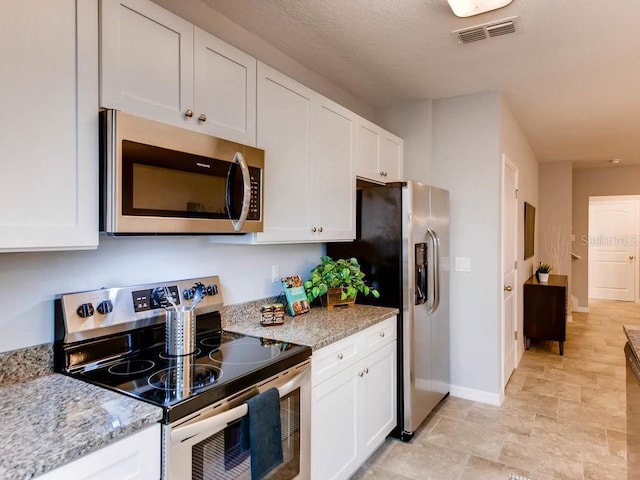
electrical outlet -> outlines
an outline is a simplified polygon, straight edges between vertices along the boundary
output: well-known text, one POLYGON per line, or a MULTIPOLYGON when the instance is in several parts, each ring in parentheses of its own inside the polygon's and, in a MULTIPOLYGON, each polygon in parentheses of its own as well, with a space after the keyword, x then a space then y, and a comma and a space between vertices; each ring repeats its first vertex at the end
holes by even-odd
POLYGON ((280 274, 279 265, 276 264, 271 266, 271 279, 272 283, 275 283, 280 281, 280 274))

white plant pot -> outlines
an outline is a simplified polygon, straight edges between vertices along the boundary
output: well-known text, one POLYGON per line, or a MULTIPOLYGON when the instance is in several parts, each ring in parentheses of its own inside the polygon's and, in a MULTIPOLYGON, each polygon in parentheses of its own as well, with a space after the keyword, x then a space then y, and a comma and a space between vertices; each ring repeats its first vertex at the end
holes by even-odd
POLYGON ((547 283, 549 279, 549 273, 538 273, 538 279, 540 283, 547 283))

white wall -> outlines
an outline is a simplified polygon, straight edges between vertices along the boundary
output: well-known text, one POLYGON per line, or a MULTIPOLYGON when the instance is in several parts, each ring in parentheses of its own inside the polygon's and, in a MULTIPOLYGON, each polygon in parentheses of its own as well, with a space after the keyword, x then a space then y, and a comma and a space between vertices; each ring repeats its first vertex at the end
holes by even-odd
POLYGON ((433 182, 450 191, 451 214, 450 247, 452 261, 457 257, 471 257, 471 273, 456 272, 452 267, 450 302, 451 372, 452 393, 456 389, 478 394, 497 395, 500 381, 499 357, 500 353, 499 321, 500 315, 499 305, 502 289, 500 284, 500 200, 501 194, 500 133, 500 95, 495 91, 433 101, 433 141, 432 162, 433 182))
MULTIPOLYGON (((543 216, 539 214, 536 215, 535 238, 535 255, 527 260, 524 260, 524 205, 525 201, 535 206, 539 205, 539 165, 522 131, 504 98, 501 102, 501 118, 500 151, 508 157, 510 162, 518 168, 518 216, 517 220, 518 230, 518 267, 516 296, 517 294, 517 330, 519 334, 519 348, 516 354, 516 362, 524 349, 523 322, 523 283, 533 274, 533 266, 537 264, 537 256, 540 249, 539 234, 543 216)), ((570 200, 561 208, 570 208, 570 200)))
POLYGON ((415 180, 427 184, 434 184, 431 172, 432 128, 432 100, 427 99, 419 101, 407 103, 385 109, 375 110, 374 115, 375 123, 404 139, 404 178, 408 180, 415 180))
POLYGON ((53 300, 57 294, 86 290, 211 275, 220 275, 225 304, 232 304, 278 294, 281 290, 279 283, 271 283, 271 265, 279 264, 281 275, 299 274, 306 278, 310 269, 317 264, 324 251, 323 245, 237 246, 210 244, 207 237, 132 237, 116 238, 104 236, 100 238, 100 247, 96 250, 84 251, 0 254, 0 352, 12 350, 53 341, 53 300))

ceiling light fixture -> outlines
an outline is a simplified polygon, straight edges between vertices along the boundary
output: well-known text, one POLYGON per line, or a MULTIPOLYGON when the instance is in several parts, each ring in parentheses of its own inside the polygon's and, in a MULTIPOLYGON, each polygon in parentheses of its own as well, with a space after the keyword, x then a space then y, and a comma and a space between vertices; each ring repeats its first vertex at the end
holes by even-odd
POLYGON ((455 15, 459 17, 469 17, 504 7, 512 2, 514 0, 447 0, 455 15))

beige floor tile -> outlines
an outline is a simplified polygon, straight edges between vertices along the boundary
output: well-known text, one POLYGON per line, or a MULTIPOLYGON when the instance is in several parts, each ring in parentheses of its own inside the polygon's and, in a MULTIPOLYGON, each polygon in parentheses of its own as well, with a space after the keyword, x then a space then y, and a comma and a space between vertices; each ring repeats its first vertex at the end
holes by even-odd
POLYGON ((465 419, 465 421, 484 428, 498 431, 522 434, 530 434, 535 420, 536 414, 532 412, 522 411, 515 409, 511 410, 490 405, 477 404, 470 409, 465 419))
POLYGON ((496 460, 505 441, 510 438, 510 434, 506 432, 502 432, 485 428, 466 421, 451 419, 444 416, 432 430, 422 435, 416 437, 413 441, 423 444, 432 443, 462 452, 472 454, 486 458, 496 460))
POLYGON ((611 456, 619 457, 624 460, 626 460, 627 450, 627 437, 626 433, 608 429, 607 432, 607 436, 609 448, 609 452, 611 456))
POLYGON ((449 396, 435 409, 434 413, 438 415, 453 418, 457 418, 461 419, 465 417, 472 406, 475 402, 463 399, 457 397, 449 396))
POLYGON ((598 405, 593 405, 561 399, 559 400, 558 417, 567 419, 575 422, 617 430, 626 432, 626 416, 625 412, 615 408, 604 408, 598 405))
POLYGON ((541 395, 531 392, 515 392, 506 397, 502 405, 503 408, 508 409, 514 409, 529 412, 543 414, 549 416, 557 416, 559 399, 557 398, 541 395))
POLYGON ((350 478, 353 480, 411 480, 410 478, 402 475, 391 472, 380 467, 370 467, 366 465, 359 470, 355 475, 350 478))
POLYGON ((521 391, 535 393, 541 395, 560 398, 577 401, 580 401, 580 387, 577 385, 541 378, 534 378, 530 377, 526 379, 521 391))
POLYGON ((626 392, 626 383, 625 378, 621 378, 613 377, 605 375, 596 375, 598 380, 598 388, 606 390, 614 390, 620 392, 626 392))
POLYGON ((374 468, 382 468, 394 475, 399 475, 414 480, 458 480, 470 456, 469 454, 464 453, 444 447, 429 443, 423 444, 416 442, 407 443, 395 442, 380 465, 374 468))
POLYGON ((568 454, 575 451, 577 456, 587 451, 596 453, 602 455, 608 455, 609 447, 606 431, 603 427, 598 427, 570 421, 562 418, 556 418, 537 415, 532 430, 531 437, 553 444, 558 443, 567 449, 568 454))
POLYGON ((508 479, 508 475, 512 472, 522 476, 528 476, 529 472, 528 471, 515 468, 496 462, 476 456, 471 456, 459 480, 504 480, 508 479))
POLYGON ((581 359, 576 359, 566 358, 562 369, 570 371, 575 371, 591 373, 606 376, 611 376, 619 378, 625 378, 626 371, 624 366, 613 365, 601 363, 597 361, 592 361, 581 359))
POLYGON ((554 368, 547 368, 545 371, 544 378, 560 382, 582 386, 586 386, 595 388, 598 387, 598 376, 594 373, 576 371, 554 368))
POLYGON ((622 411, 626 411, 626 392, 623 390, 612 390, 586 387, 582 387, 580 401, 587 404, 600 406, 608 410, 622 411))
POLYGON ((588 361, 593 361, 605 364, 618 365, 624 367, 625 363, 625 357, 622 348, 618 347, 620 351, 616 354, 609 353, 591 352, 582 352, 581 357, 581 361, 587 360, 588 361))

